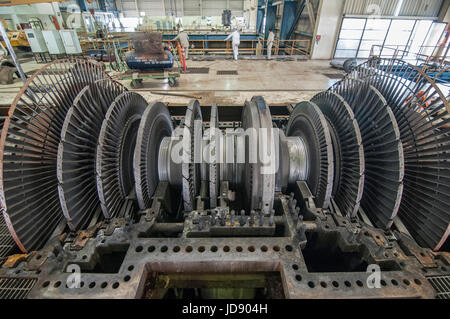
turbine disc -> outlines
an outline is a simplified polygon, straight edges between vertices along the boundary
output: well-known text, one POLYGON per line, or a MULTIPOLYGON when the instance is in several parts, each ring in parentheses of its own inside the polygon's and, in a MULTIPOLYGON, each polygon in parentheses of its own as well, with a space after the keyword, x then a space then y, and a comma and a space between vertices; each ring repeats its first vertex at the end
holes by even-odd
POLYGON ((264 214, 269 214, 273 207, 274 195, 276 184, 276 153, 275 134, 273 128, 272 120, 270 110, 261 96, 253 96, 251 101, 246 103, 242 112, 242 129, 247 130, 252 129, 250 137, 245 139, 245 158, 244 181, 244 190, 246 201, 249 205, 248 209, 262 209, 264 214), (269 155, 269 158, 262 159, 261 156, 269 155), (264 164, 265 160, 269 162, 269 165, 264 164))
POLYGON ((219 192, 219 176, 218 178, 219 171, 217 168, 217 159, 219 144, 219 140, 220 136, 217 136, 218 124, 218 111, 217 106, 214 102, 211 107, 210 130, 210 152, 209 177, 209 185, 210 207, 214 209, 217 205, 217 195, 219 192))
POLYGON ((448 97, 448 93, 444 94, 434 80, 417 67, 400 60, 391 60, 379 59, 376 63, 369 61, 357 67, 354 74, 357 78, 368 82, 378 89, 386 99, 394 114, 398 124, 404 153, 405 169, 403 198, 399 210, 399 216, 413 237, 420 245, 438 250, 444 245, 450 232, 450 138, 450 121, 448 97))
POLYGON ((183 133, 182 143, 183 149, 182 178, 182 190, 184 206, 184 211, 192 211, 194 208, 195 198, 199 192, 201 179, 200 173, 200 167, 199 160, 201 155, 202 137, 202 116, 199 102, 196 100, 191 100, 187 108, 184 123, 182 127, 183 133))
POLYGON ((129 202, 127 198, 135 187, 133 163, 134 152, 136 144, 137 134, 142 115, 147 107, 147 103, 141 95, 131 92, 125 92, 118 96, 108 109, 102 124, 97 147, 96 162, 97 186, 102 209, 105 218, 111 218, 123 215, 129 202))
POLYGON ((360 128, 364 150, 365 162, 365 175, 363 195, 361 201, 361 207, 378 227, 388 228, 392 225, 393 219, 396 216, 401 199, 403 186, 402 182, 404 170, 403 152, 397 123, 390 108, 379 91, 367 83, 350 79, 346 79, 334 85, 331 89, 343 97, 352 108, 360 128))
POLYGON ((333 152, 331 137, 326 118, 315 103, 311 102, 301 102, 295 107, 290 116, 286 131, 286 136, 298 136, 305 142, 309 158, 307 180, 306 180, 311 192, 315 197, 315 202, 318 207, 327 208, 329 205, 332 192, 334 171, 333 152))
POLYGON ((350 107, 345 101, 343 97, 333 92, 322 92, 313 97, 311 101, 315 103, 321 110, 330 125, 330 129, 336 133, 337 141, 333 143, 334 159, 335 163, 339 162, 341 165, 335 165, 333 190, 332 194, 337 204, 342 211, 346 212, 348 216, 355 216, 360 206, 360 201, 363 193, 364 177, 364 154, 360 129, 358 124, 350 107))
POLYGON ((104 117, 110 105, 116 97, 126 90, 120 83, 108 79, 96 81, 83 89, 75 99, 66 116, 61 133, 61 140, 58 151, 57 168, 59 196, 63 212, 69 227, 73 231, 85 228, 100 207, 95 176, 95 156, 98 138, 104 117))
POLYGON ((19 92, 11 106, 8 117, 5 121, 1 137, 0 149, 1 188, 0 197, 6 223, 14 239, 21 251, 25 252, 41 248, 46 242, 56 227, 64 219, 59 200, 57 172, 57 154, 61 131, 66 114, 75 98, 84 87, 100 79, 108 78, 99 65, 85 60, 69 59, 55 61, 46 65, 31 76, 19 92))
POLYGON ((158 160, 159 148, 163 138, 172 136, 173 126, 169 112, 166 105, 160 102, 156 102, 149 105, 145 110, 142 116, 137 135, 136 147, 134 153, 134 173, 136 188, 136 192, 139 208, 144 209, 149 208, 151 204, 151 199, 157 186, 159 181, 158 168, 158 160))

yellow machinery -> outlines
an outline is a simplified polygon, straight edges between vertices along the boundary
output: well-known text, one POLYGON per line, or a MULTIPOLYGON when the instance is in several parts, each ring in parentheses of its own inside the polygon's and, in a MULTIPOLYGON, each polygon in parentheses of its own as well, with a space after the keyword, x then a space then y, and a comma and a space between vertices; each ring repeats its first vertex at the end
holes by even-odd
MULTIPOLYGON (((7 34, 10 42, 13 47, 26 50, 30 48, 30 46, 25 33, 22 29, 17 31, 7 31, 7 34)), ((4 26, 6 30, 7 28, 7 24, 5 20, 4 19, 0 19, 4 26)), ((4 38, 1 38, 1 42, 4 47, 6 47, 6 45, 3 39, 4 38)))
MULTIPOLYGON (((9 40, 12 46, 23 50, 24 49, 30 48, 30 46, 26 36, 25 31, 21 30, 17 31, 9 31, 7 32, 9 40)), ((5 42, 1 41, 3 46, 5 46, 5 42)))

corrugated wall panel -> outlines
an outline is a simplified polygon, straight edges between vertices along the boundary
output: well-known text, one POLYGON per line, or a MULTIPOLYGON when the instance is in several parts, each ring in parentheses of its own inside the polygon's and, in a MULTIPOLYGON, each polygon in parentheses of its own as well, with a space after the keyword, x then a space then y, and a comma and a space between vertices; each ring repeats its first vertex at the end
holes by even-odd
POLYGON ((122 11, 125 17, 137 17, 138 15, 138 13, 136 9, 136 5, 134 0, 122 0, 122 11))
POLYGON ((438 16, 444 0, 404 0, 404 1, 399 13, 400 16, 417 16, 434 17, 438 16))
MULTIPOLYGON (((167 0, 138 0, 139 11, 145 12, 146 16, 162 16, 169 15, 186 16, 221 16, 223 11, 229 6, 234 16, 243 16, 244 4, 244 0, 167 0)), ((138 17, 134 0, 121 0, 123 11, 125 17, 138 17)))
POLYGON ((183 3, 184 15, 187 16, 199 16, 201 15, 200 4, 200 0, 184 0, 183 3))
POLYGON ((165 14, 164 5, 162 0, 155 0, 151 1, 145 0, 138 0, 138 6, 140 11, 145 13, 148 16, 165 16, 165 14))
POLYGON ((176 16, 178 17, 183 16, 183 0, 164 0, 164 4, 167 17, 168 16, 176 16))
POLYGON ((237 0, 230 0, 229 3, 230 9, 233 10, 243 10, 243 1, 239 0, 235 1, 237 0))
POLYGON ((202 0, 202 10, 203 16, 220 16, 222 13, 227 7, 227 1, 225 0, 202 0))
POLYGON ((243 16, 244 4, 244 2, 240 0, 230 0, 229 2, 229 6, 233 16, 243 16))
MULTIPOLYGON (((374 14, 374 15, 389 16, 394 16, 398 4, 400 0, 346 0, 344 7, 344 14, 351 15, 361 15, 366 16, 374 14)), ((399 16, 405 16, 418 17, 422 16, 427 17, 438 17, 440 9, 444 0, 403 0, 399 13, 399 16)))
POLYGON ((355 15, 362 15, 379 14, 385 16, 393 15, 395 11, 397 4, 398 0, 392 0, 388 1, 384 0, 346 0, 344 8, 344 14, 355 15))

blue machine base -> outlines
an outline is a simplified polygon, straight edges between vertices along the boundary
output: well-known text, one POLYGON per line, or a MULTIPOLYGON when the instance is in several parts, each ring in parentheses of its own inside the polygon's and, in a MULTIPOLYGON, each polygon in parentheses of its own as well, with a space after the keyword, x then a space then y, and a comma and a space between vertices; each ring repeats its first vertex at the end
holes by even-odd
POLYGON ((173 67, 174 61, 172 53, 165 51, 167 55, 167 58, 164 57, 160 58, 152 58, 146 57, 136 56, 132 50, 126 54, 126 62, 127 66, 131 69, 141 70, 158 69, 165 68, 165 69, 173 67))

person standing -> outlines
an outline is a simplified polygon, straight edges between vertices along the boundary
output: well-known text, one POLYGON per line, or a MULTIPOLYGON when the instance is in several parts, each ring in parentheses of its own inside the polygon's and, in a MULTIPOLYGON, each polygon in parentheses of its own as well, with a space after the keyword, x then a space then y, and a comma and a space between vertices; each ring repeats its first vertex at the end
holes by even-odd
POLYGON ((267 58, 270 59, 271 59, 272 52, 272 48, 274 40, 275 37, 272 29, 270 29, 269 32, 267 40, 267 58))
POLYGON ((240 41, 240 35, 237 28, 233 29, 235 30, 223 41, 226 41, 232 38, 232 44, 234 57, 234 61, 238 59, 238 53, 240 41))
POLYGON ((172 40, 174 41, 178 40, 180 42, 181 46, 184 50, 184 55, 186 60, 188 59, 189 45, 189 37, 187 33, 186 32, 185 33, 183 28, 180 28, 179 30, 179 34, 172 40))

